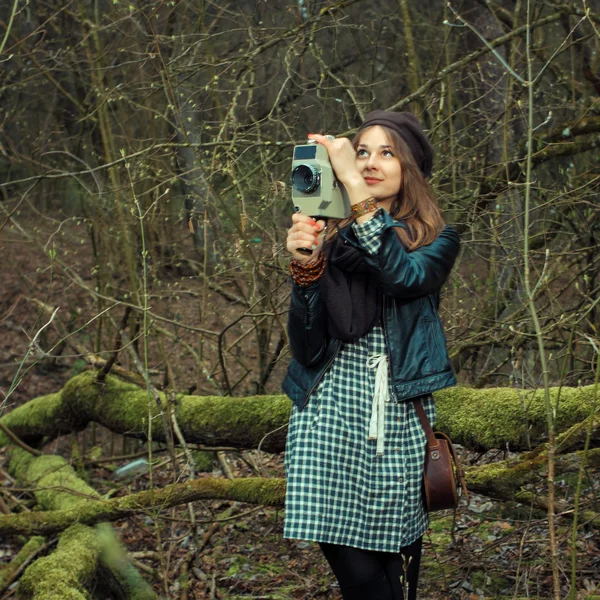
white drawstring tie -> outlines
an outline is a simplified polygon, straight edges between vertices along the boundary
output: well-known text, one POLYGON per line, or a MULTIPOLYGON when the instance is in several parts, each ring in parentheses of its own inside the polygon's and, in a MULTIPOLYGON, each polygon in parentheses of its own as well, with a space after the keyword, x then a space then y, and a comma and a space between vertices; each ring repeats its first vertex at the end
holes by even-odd
POLYGON ((377 440, 376 449, 377 456, 383 456, 384 450, 384 430, 385 424, 384 417, 385 403, 390 401, 389 394, 388 359, 386 354, 379 354, 368 357, 367 366, 376 370, 375 377, 375 383, 371 417, 369 425, 368 440, 377 440))

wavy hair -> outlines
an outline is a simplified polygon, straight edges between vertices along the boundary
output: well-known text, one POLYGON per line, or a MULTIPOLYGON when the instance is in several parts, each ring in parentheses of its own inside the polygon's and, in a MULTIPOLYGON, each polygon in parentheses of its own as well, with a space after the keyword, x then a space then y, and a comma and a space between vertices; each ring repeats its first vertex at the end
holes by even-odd
MULTIPOLYGON (((392 148, 401 165, 401 184, 399 192, 390 207, 390 214, 393 219, 405 222, 407 229, 396 228, 397 233, 404 246, 410 251, 431 243, 435 240, 445 225, 441 212, 437 204, 434 192, 417 165, 407 144, 397 132, 385 126, 379 125, 385 132, 392 148)), ((373 126, 359 129, 352 142, 356 150, 363 134, 373 126)), ((342 227, 351 222, 352 218, 337 221, 338 227, 342 227)), ((328 240, 335 236, 338 228, 334 227, 327 236, 328 240)))

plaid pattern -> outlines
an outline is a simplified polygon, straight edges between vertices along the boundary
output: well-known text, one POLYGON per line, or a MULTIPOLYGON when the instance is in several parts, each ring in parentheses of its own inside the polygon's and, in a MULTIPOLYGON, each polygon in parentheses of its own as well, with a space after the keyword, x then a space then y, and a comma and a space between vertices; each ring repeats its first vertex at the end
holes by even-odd
MULTIPOLYGON (((366 366, 368 357, 386 352, 383 330, 378 324, 360 340, 344 345, 304 410, 292 409, 286 446, 285 463, 287 482, 284 537, 345 545, 371 550, 396 552, 422 535, 428 527, 428 517, 423 507, 421 495, 422 473, 426 438, 411 402, 396 403, 392 401, 385 406, 385 447, 383 456, 376 456, 376 441, 367 439, 376 372, 366 366)), ((378 252, 382 222, 376 217, 354 228, 362 247, 369 252, 378 252)), ((422 401, 432 423, 436 420, 433 397, 427 396, 422 401)))
POLYGON ((384 225, 382 209, 378 209, 372 218, 361 224, 354 222, 352 225, 353 230, 356 235, 361 246, 367 253, 373 256, 377 254, 381 246, 381 239, 380 235, 384 225))

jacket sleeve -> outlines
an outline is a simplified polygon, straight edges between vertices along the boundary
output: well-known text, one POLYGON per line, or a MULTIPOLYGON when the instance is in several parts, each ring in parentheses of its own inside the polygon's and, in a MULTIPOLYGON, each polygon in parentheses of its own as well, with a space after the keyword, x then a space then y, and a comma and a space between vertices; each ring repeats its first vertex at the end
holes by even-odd
POLYGON ((294 358, 303 366, 310 367, 318 363, 325 353, 327 346, 327 320, 325 307, 321 297, 318 283, 308 287, 301 287, 293 282, 288 322, 288 332, 290 345, 294 358))
POLYGON ((378 254, 373 256, 365 254, 364 259, 375 275, 382 290, 385 294, 398 298, 413 298, 427 295, 439 289, 447 279, 454 264, 460 248, 460 241, 457 232, 450 226, 445 227, 433 243, 410 252, 407 251, 396 233, 395 228, 401 225, 388 217, 389 221, 382 234, 382 243, 378 254))

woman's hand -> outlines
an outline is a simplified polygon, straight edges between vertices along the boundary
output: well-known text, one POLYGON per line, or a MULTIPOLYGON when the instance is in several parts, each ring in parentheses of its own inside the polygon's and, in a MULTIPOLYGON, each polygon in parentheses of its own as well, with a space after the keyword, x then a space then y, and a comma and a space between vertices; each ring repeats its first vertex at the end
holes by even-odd
POLYGON ((331 136, 326 136, 318 134, 309 134, 308 138, 324 146, 327 150, 331 164, 338 180, 344 183, 351 205, 371 197, 371 193, 364 179, 363 174, 357 165, 356 158, 356 151, 348 138, 337 138, 331 139, 331 136))
POLYGON ((364 183, 363 177, 356 164, 356 151, 348 138, 334 138, 319 134, 308 134, 308 138, 324 146, 327 150, 331 164, 338 180, 348 187, 360 183, 364 183))
POLYGON ((299 213, 292 214, 292 226, 288 231, 286 243, 286 247, 294 259, 305 264, 314 261, 318 256, 321 251, 324 239, 325 222, 322 220, 316 221, 310 217, 299 213), (298 251, 300 247, 311 251, 311 254, 304 254, 298 251))

